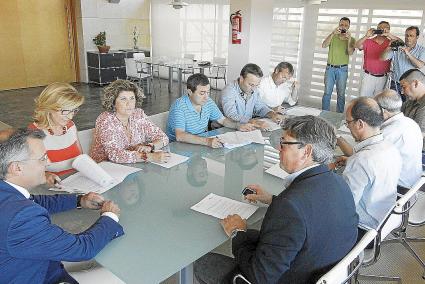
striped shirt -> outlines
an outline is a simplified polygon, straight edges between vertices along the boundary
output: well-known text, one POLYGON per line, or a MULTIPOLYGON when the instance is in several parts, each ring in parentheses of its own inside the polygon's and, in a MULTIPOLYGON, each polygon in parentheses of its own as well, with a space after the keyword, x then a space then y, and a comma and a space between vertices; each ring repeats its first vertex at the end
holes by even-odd
MULTIPOLYGON (((46 136, 43 142, 46 149, 47 155, 50 161, 46 166, 46 170, 53 173, 58 175, 62 175, 70 173, 74 171, 71 165, 74 159, 82 153, 81 147, 80 147, 77 134, 77 129, 75 125, 71 120, 66 126, 67 129, 65 134, 61 135, 53 135, 48 132, 48 130, 42 129, 46 136)), ((35 123, 31 123, 28 128, 31 129, 39 129, 35 123)))
POLYGON ((208 122, 211 121, 221 120, 223 118, 223 114, 220 111, 217 106, 211 98, 201 107, 201 112, 197 112, 193 106, 187 94, 176 100, 170 109, 167 127, 167 134, 171 142, 176 140, 175 130, 178 129, 184 130, 186 132, 194 135, 198 135, 204 133, 208 130, 208 122))
MULTIPOLYGON (((407 56, 403 51, 399 49, 399 50, 395 51, 391 51, 388 55, 386 59, 392 59, 393 65, 394 76, 393 79, 398 82, 400 81, 400 77, 408 70, 417 68, 417 67, 413 65, 409 58, 407 56)), ((416 44, 416 45, 410 52, 414 57, 423 62, 425 62, 425 47, 418 44, 416 44)))

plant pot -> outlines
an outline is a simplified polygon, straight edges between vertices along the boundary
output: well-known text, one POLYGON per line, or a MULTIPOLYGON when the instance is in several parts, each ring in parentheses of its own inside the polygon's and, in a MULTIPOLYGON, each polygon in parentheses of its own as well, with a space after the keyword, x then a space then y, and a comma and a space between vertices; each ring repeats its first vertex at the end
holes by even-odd
POLYGON ((108 53, 110 48, 110 46, 105 45, 103 46, 97 46, 99 51, 99 53, 108 53))

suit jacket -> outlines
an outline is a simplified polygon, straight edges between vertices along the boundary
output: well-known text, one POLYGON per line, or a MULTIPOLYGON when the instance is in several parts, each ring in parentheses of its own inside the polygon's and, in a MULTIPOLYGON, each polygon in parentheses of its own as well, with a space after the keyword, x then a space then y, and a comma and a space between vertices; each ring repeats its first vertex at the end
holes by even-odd
POLYGON ((0 283, 57 283, 64 280, 72 279, 63 268, 60 261, 79 261, 91 259, 108 243, 115 238, 123 235, 123 229, 119 224, 109 217, 101 217, 88 230, 76 235, 68 233, 61 228, 51 223, 49 214, 76 208, 76 195, 67 195, 33 196, 28 200, 17 190, 2 180, 0 182, 0 283))
POLYGON ((232 250, 241 272, 253 283, 312 283, 348 253, 356 242, 358 219, 352 194, 348 186, 342 177, 332 172, 324 164, 307 170, 299 175, 282 193, 274 197, 267 211, 260 231, 252 230, 246 232, 239 232, 233 240, 232 250))

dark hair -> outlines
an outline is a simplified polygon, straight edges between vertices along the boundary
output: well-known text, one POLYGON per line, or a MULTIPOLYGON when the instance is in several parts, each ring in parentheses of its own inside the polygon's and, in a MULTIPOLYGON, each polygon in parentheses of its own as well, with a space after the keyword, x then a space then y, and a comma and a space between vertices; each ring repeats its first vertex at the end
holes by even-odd
POLYGON ((358 120, 360 119, 365 122, 371 127, 380 127, 384 121, 383 112, 381 108, 378 104, 373 98, 365 97, 360 97, 352 101, 351 115, 354 120, 358 120))
POLYGON ((411 69, 402 74, 402 75, 399 80, 401 81, 404 80, 411 82, 414 80, 416 80, 424 84, 425 84, 425 74, 420 71, 419 69, 411 69))
POLYGON ((114 112, 115 104, 116 100, 120 93, 126 91, 133 92, 135 96, 136 102, 136 107, 142 107, 142 103, 143 101, 144 95, 141 89, 134 83, 128 80, 118 79, 103 89, 103 96, 102 105, 104 109, 109 112, 114 112))
POLYGON ((348 21, 350 25, 351 23, 351 22, 349 18, 347 17, 342 17, 339 21, 339 22, 344 21, 348 21))
POLYGON ((240 73, 240 77, 241 75, 244 79, 249 74, 251 74, 255 76, 260 78, 263 77, 263 73, 260 67, 257 65, 253 63, 247 63, 242 69, 240 73))
POLYGON ((294 73, 294 69, 291 63, 287 62, 281 62, 275 67, 274 72, 280 72, 284 69, 288 69, 289 73, 292 74, 294 73))
POLYGON ((197 88, 197 86, 201 85, 202 86, 206 86, 210 84, 210 83, 207 76, 203 74, 199 73, 195 73, 197 74, 193 74, 187 78, 187 89, 189 89, 193 92, 195 92, 197 88))
POLYGON ((381 21, 377 24, 379 25, 382 24, 386 24, 390 25, 391 24, 387 21, 381 21))
POLYGON ((411 26, 407 28, 406 31, 406 32, 410 30, 415 30, 416 32, 416 36, 419 36, 420 35, 420 31, 418 27, 416 26, 411 26))

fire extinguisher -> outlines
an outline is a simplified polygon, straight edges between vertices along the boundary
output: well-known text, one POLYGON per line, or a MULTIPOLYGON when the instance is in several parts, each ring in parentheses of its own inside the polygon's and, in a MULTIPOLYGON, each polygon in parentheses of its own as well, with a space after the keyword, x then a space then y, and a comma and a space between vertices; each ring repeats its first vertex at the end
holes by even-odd
POLYGON ((242 10, 238 10, 230 15, 230 20, 232 27, 232 44, 241 44, 241 40, 242 24, 242 16, 240 12, 242 10))

